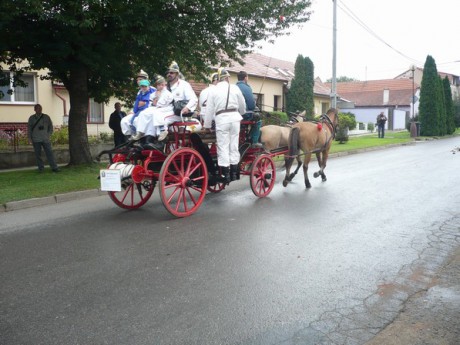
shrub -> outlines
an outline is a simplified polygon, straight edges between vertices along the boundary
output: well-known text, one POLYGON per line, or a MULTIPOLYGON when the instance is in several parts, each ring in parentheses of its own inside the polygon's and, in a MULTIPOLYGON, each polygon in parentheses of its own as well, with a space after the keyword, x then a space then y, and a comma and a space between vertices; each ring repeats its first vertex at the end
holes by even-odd
POLYGON ((357 123, 355 119, 355 115, 351 113, 339 113, 338 118, 338 122, 336 135, 335 140, 342 144, 348 141, 349 137, 348 136, 348 131, 352 129, 356 129, 357 123))
POLYGON ((66 126, 62 126, 62 127, 52 133, 50 140, 52 144, 61 144, 61 145, 70 143, 69 142, 69 138, 68 127, 66 126))
POLYGON ((370 132, 373 132, 375 128, 375 126, 373 122, 369 122, 367 125, 367 127, 370 132))
POLYGON ((262 117, 262 124, 263 126, 272 124, 273 125, 280 125, 287 122, 288 121, 288 117, 286 113, 284 112, 276 111, 272 111, 274 112, 263 112, 261 113, 262 117))
POLYGON ((100 132, 100 138, 103 143, 113 143, 113 133, 102 132, 101 134, 100 132))

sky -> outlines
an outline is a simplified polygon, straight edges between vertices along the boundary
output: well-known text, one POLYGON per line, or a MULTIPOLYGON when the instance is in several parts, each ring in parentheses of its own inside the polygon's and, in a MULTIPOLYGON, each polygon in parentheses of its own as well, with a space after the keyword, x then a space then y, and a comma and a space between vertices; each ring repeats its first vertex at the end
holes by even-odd
MULTIPOLYGON (((427 56, 431 55, 435 60, 438 71, 460 75, 460 2, 456 0, 439 0, 435 1, 415 0, 337 0, 336 77, 344 76, 363 81, 368 80, 391 79, 409 69, 411 65, 423 68, 427 56), (358 22, 365 26, 364 29, 358 22)), ((301 26, 292 28, 289 36, 275 38, 275 44, 261 43, 262 48, 255 51, 267 56, 294 62, 299 54, 312 60, 315 67, 315 77, 319 77, 324 81, 332 77, 333 43, 333 0, 312 0, 310 20, 301 26)))

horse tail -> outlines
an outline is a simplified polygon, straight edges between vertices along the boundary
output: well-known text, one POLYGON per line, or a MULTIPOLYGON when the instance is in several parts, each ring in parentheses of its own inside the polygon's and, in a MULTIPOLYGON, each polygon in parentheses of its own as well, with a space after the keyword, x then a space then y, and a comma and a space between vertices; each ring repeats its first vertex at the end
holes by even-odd
POLYGON ((289 137, 288 144, 289 142, 289 156, 293 158, 299 154, 299 135, 300 131, 298 127, 293 127, 290 132, 289 137))

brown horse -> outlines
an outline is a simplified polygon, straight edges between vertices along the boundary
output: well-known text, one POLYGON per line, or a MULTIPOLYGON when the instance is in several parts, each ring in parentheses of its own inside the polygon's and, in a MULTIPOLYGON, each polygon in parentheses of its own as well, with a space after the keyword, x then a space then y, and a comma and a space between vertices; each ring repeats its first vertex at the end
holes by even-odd
POLYGON ((323 182, 327 180, 324 170, 326 165, 330 148, 335 135, 336 126, 338 121, 337 110, 332 108, 327 111, 326 115, 322 115, 319 122, 308 122, 298 123, 293 126, 289 138, 289 156, 285 156, 286 176, 283 182, 283 186, 287 186, 288 182, 292 180, 297 173, 301 164, 298 165, 294 173, 290 174, 290 170, 295 157, 300 163, 300 154, 299 149, 303 151, 305 155, 303 166, 305 184, 306 188, 312 188, 308 176, 308 165, 311 159, 312 152, 316 154, 320 170, 314 173, 314 178, 321 176, 323 182))
POLYGON ((291 117, 290 122, 285 126, 271 125, 263 126, 261 129, 261 140, 260 140, 263 144, 266 151, 271 151, 279 148, 288 146, 288 141, 293 122, 294 123, 304 122, 304 117, 306 112, 305 111, 301 113, 298 113, 291 117))

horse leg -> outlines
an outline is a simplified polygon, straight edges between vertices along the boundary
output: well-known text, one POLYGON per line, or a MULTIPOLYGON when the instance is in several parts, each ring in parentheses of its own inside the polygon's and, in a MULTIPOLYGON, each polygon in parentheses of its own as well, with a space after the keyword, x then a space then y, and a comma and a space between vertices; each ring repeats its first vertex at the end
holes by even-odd
POLYGON ((291 181, 295 176, 298 172, 301 166, 302 166, 302 162, 299 154, 296 158, 297 160, 297 164, 298 164, 294 172, 289 175, 289 181, 291 181))
POLYGON ((316 174, 315 172, 315 177, 318 177, 320 174, 322 178, 322 182, 328 181, 327 180, 327 178, 324 172, 325 168, 326 168, 326 164, 328 157, 328 150, 326 150, 321 153, 321 157, 322 156, 320 167, 320 169, 316 174))
POLYGON ((289 177, 290 177, 290 171, 292 164, 294 160, 294 158, 293 157, 292 157, 285 158, 286 175, 283 181, 283 186, 286 187, 287 185, 291 180, 289 177))
POLYGON ((308 165, 310 161, 311 157, 311 154, 309 153, 307 154, 306 152, 305 157, 305 158, 303 166, 304 175, 305 185, 307 189, 312 187, 308 177, 308 165))
POLYGON ((316 155, 317 160, 320 170, 316 172, 315 171, 313 175, 315 179, 316 178, 319 177, 322 173, 322 157, 321 152, 317 152, 316 155))

